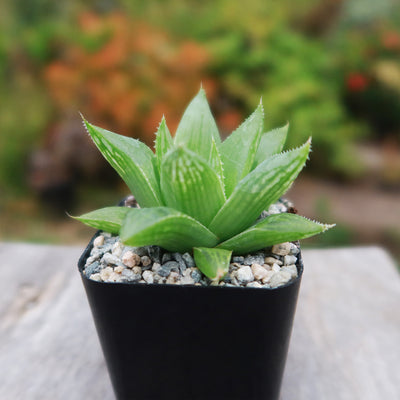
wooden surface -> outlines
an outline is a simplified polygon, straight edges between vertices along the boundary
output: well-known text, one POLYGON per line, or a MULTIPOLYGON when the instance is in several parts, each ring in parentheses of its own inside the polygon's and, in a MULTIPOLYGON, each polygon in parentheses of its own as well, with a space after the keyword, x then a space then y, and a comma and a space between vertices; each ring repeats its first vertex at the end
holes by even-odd
MULTIPOLYGON (((305 269, 282 390, 282 400, 400 400, 400 278, 391 259, 383 249, 370 247, 333 250, 304 250, 305 269)), ((83 288, 75 265, 83 248, 0 243, 0 400, 110 400, 114 398, 83 288)))

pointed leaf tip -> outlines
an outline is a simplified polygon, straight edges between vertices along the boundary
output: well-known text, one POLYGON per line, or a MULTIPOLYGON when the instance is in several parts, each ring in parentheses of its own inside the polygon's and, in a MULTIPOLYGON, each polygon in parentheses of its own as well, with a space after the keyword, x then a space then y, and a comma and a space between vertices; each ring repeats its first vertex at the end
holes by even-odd
POLYGON ((204 275, 213 280, 218 281, 224 277, 229 270, 230 261, 231 259, 232 251, 224 249, 213 248, 195 247, 193 250, 194 258, 197 266, 204 275))

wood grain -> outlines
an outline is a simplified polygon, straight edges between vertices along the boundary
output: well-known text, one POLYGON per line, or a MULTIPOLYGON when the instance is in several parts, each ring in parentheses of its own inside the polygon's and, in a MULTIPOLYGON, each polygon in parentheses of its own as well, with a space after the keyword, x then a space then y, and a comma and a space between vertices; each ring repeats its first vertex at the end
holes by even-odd
MULTIPOLYGON (((305 269, 281 396, 282 400, 398 400, 400 396, 400 314, 398 310, 400 302, 400 279, 392 261, 384 250, 374 247, 333 250, 304 250, 305 269)), ((0 289, 0 400, 110 400, 114 398, 85 295, 76 266, 82 248, 11 243, 0 243, 1 274, 0 289)))

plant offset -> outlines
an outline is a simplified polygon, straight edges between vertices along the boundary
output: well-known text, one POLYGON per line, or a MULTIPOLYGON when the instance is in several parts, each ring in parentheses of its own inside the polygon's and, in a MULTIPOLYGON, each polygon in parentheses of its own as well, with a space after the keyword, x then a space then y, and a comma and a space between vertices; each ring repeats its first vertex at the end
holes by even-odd
POLYGON ((250 117, 222 142, 203 89, 202 88, 188 106, 173 138, 163 117, 156 134, 155 152, 138 140, 119 135, 95 126, 83 120, 88 132, 103 155, 124 180, 141 208, 115 207, 104 208, 79 216, 78 220, 92 227, 114 234, 119 234, 123 243, 132 246, 157 245, 169 251, 178 252, 192 251, 197 266, 208 278, 216 280, 221 279, 228 270, 232 253, 243 254, 256 251, 275 244, 302 239, 322 232, 333 226, 318 223, 295 214, 285 213, 271 215, 259 220, 259 215, 286 192, 305 164, 310 151, 311 141, 294 150, 282 152, 288 130, 287 126, 264 133, 263 126, 264 114, 261 102, 250 117))

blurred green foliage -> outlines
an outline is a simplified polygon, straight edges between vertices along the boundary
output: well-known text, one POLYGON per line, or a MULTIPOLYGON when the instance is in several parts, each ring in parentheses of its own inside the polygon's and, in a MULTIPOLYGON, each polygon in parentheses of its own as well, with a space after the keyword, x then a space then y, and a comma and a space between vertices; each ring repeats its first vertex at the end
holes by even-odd
MULTIPOLYGON (((169 40, 156 49, 164 56, 172 48, 178 49, 189 41, 196 44, 182 59, 164 57, 163 72, 158 72, 158 56, 150 51, 144 59, 137 48, 127 55, 121 67, 128 74, 132 60, 137 64, 142 60, 150 65, 140 77, 140 85, 126 85, 126 91, 154 103, 159 95, 164 103, 154 105, 157 111, 163 112, 168 101, 178 108, 194 93, 188 93, 191 86, 168 77, 169 72, 205 52, 208 56, 187 70, 201 71, 213 109, 223 130, 231 130, 236 122, 249 113, 262 96, 267 118, 267 129, 290 122, 290 146, 296 146, 312 135, 314 151, 310 168, 315 172, 356 178, 362 169, 354 157, 352 147, 359 139, 376 137, 375 132, 389 130, 397 136, 400 129, 400 46, 396 47, 398 31, 398 8, 392 0, 369 1, 370 6, 365 6, 365 0, 331 1, 304 0, 294 3, 289 0, 265 3, 259 0, 247 0, 245 4, 228 0, 206 1, 117 0, 56 2, 48 0, 17 0, 3 4, 0 23, 0 189, 21 190, 26 186, 27 161, 33 148, 43 146, 52 125, 63 116, 63 109, 55 99, 45 73, 53 65, 71 66, 71 54, 78 49, 90 60, 106 48, 110 40, 118 50, 113 31, 92 35, 79 28, 78 19, 88 11, 105 20, 114 12, 123 12, 132 26, 144 23, 156 32, 165 32, 169 40), (171 93, 184 98, 178 103, 171 93)), ((142 123, 127 125, 128 129, 149 130, 157 116, 139 112, 142 123)), ((93 115, 96 121, 106 118, 110 119, 110 128, 119 122, 96 111, 93 115)), ((81 69, 81 76, 89 75, 84 65, 73 64, 81 69)), ((105 83, 109 77, 105 75, 98 79, 105 83)), ((80 88, 79 97, 80 101, 85 88, 80 88)), ((96 75, 104 67, 99 63, 96 75)), ((128 131, 132 136, 142 133, 128 131)))

